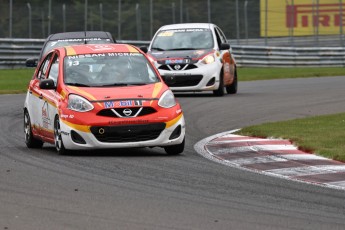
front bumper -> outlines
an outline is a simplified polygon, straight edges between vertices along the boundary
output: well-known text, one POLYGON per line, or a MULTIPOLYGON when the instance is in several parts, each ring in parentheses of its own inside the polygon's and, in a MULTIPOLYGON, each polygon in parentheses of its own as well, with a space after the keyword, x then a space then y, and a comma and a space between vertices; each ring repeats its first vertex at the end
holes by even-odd
POLYGON ((156 66, 165 82, 171 90, 176 91, 208 91, 217 90, 219 87, 219 82, 222 65, 221 63, 216 61, 216 62, 209 64, 198 64, 197 68, 186 70, 165 70, 159 69, 159 66, 156 66))
POLYGON ((139 125, 132 125, 112 126, 106 125, 102 126, 100 125, 88 127, 73 126, 69 123, 61 120, 60 125, 62 133, 62 138, 65 148, 73 150, 94 149, 121 148, 150 147, 161 147, 183 143, 182 142, 185 136, 185 121, 182 113, 178 117, 168 122, 139 125), (153 126, 153 129, 148 127, 153 126), (178 130, 178 135, 175 134, 178 130))

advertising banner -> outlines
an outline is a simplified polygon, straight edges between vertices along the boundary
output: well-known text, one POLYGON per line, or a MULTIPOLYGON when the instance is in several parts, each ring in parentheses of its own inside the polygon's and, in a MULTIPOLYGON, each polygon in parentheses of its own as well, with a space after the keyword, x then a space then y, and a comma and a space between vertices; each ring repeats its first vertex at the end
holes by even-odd
POLYGON ((344 0, 261 0, 260 5, 260 33, 262 37, 293 36, 318 35, 329 35, 340 34, 341 30, 345 24, 345 6, 343 2, 344 0))

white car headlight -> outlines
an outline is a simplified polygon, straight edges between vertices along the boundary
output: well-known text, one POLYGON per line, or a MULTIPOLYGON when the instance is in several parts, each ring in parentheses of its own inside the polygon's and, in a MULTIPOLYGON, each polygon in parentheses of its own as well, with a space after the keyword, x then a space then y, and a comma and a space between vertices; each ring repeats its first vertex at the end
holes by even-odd
POLYGON ((210 54, 206 56, 202 59, 202 62, 205 64, 210 64, 214 62, 215 60, 214 55, 212 54, 210 54))
POLYGON ((70 94, 68 100, 68 108, 75 111, 82 112, 86 112, 92 110, 94 107, 88 100, 80 96, 74 94, 70 94))
POLYGON ((174 95, 171 90, 168 90, 164 92, 160 98, 158 102, 158 105, 164 108, 170 108, 176 105, 176 101, 174 95))

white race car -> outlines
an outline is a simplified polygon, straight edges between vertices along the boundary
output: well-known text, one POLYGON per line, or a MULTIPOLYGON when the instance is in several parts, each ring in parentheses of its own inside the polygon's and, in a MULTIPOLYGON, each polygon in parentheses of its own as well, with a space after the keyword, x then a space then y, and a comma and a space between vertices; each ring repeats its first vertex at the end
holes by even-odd
POLYGON ((224 34, 219 27, 210 23, 183 23, 163 26, 156 32, 148 48, 148 53, 149 57, 159 71, 164 80, 171 90, 176 91, 211 91, 218 96, 224 96, 224 86, 227 93, 232 94, 237 93, 237 78, 236 63, 231 51, 230 46, 224 34))

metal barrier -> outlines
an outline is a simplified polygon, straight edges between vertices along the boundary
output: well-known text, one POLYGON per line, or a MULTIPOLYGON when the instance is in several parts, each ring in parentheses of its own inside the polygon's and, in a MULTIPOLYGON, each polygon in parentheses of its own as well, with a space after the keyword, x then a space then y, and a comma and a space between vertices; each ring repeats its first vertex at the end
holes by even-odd
MULTIPOLYGON (((308 47, 304 48, 298 47, 278 47, 260 46, 240 45, 232 45, 232 52, 236 60, 238 66, 243 67, 345 67, 345 48, 341 47, 308 47)), ((38 56, 45 39, 0 39, 0 69, 4 69, 25 68, 25 63, 26 59, 38 56)), ((119 40, 118 43, 126 43, 138 46, 148 45, 150 41, 119 40)), ((229 43, 233 44, 233 40, 229 43)))

